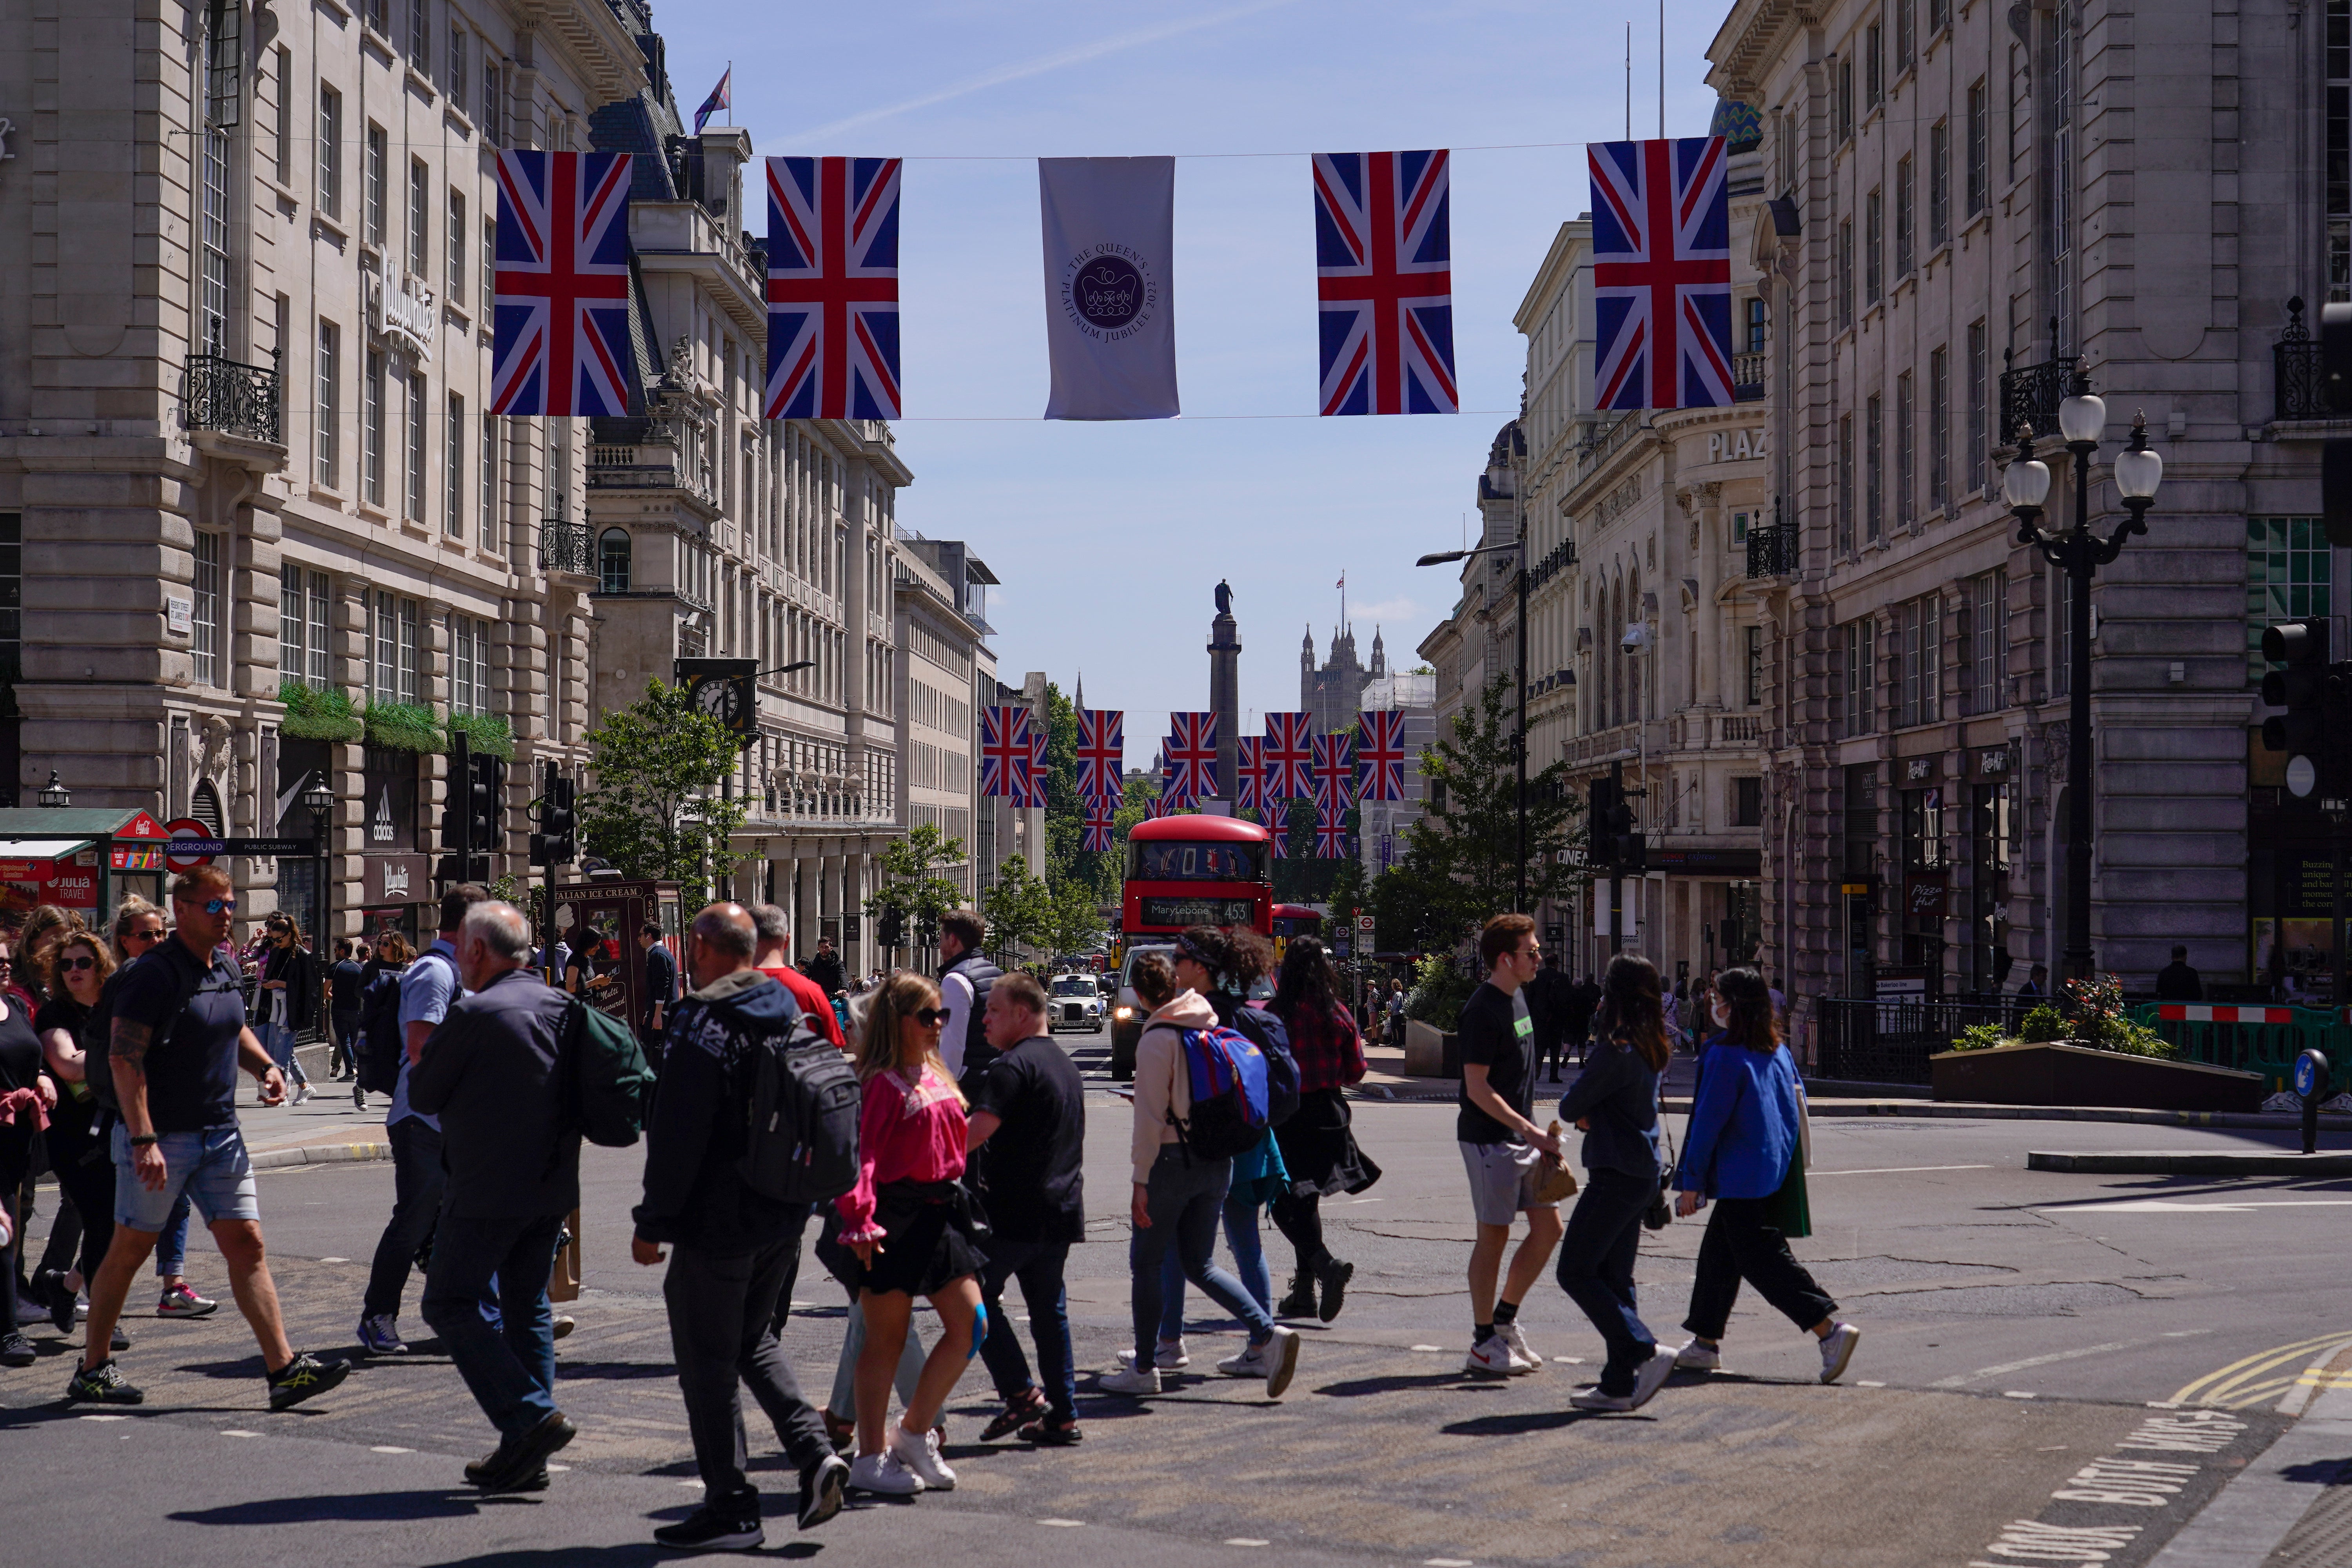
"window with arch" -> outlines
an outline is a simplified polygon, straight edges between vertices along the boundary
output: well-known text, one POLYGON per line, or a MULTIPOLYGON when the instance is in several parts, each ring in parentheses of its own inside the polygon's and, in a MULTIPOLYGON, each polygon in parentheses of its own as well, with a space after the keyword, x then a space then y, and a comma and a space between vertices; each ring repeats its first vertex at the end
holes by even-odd
POLYGON ((204 825, 208 832, 217 837, 224 833, 225 817, 219 795, 211 780, 203 780, 197 784, 193 795, 190 815, 204 825))
POLYGON ((601 591, 607 593, 627 593, 631 587, 633 550, 632 536, 621 528, 609 528, 599 536, 598 566, 601 591))

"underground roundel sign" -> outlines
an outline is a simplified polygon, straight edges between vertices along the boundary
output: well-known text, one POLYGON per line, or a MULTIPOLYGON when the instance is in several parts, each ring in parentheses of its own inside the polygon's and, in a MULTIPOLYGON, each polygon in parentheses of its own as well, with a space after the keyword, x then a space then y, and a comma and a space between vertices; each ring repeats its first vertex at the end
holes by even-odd
MULTIPOLYGON (((205 824, 192 818, 175 819, 165 825, 165 830, 171 839, 212 840, 215 836, 205 824)), ((184 872, 211 863, 213 858, 210 854, 187 855, 166 852, 165 865, 173 872, 184 872)))

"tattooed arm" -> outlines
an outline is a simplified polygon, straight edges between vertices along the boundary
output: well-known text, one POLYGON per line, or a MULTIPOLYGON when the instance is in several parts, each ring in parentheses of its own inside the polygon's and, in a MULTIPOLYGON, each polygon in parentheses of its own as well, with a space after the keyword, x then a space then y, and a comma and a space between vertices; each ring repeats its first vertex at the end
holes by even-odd
POLYGON ((126 1134, 131 1139, 133 1171, 141 1184, 150 1191, 161 1191, 165 1183, 166 1166, 159 1145, 152 1141, 154 1135, 147 1100, 146 1057, 153 1042, 153 1027, 117 1015, 112 1020, 110 1041, 110 1063, 126 1134))

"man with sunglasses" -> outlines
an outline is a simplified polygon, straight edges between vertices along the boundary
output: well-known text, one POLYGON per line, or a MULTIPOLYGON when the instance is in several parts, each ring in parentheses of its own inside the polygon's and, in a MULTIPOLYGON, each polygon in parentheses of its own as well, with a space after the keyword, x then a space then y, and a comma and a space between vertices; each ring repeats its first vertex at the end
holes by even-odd
POLYGON ((208 865, 181 875, 172 889, 176 933, 128 973, 115 1000, 110 1037, 110 1064, 121 1115, 111 1135, 117 1172, 113 1238, 89 1291, 91 1300, 81 1365, 67 1388, 67 1400, 123 1405, 142 1404, 143 1393, 125 1381, 107 1350, 133 1279, 152 1249, 177 1197, 184 1190, 202 1212, 229 1269, 236 1300, 259 1343, 268 1374, 270 1408, 281 1411, 341 1384, 350 1369, 343 1361, 321 1362, 289 1343, 264 1249, 254 1172, 240 1133, 235 1108, 235 1075, 240 1065, 260 1082, 264 1105, 283 1102, 285 1079, 247 1026, 237 966, 219 954, 238 905, 225 871, 208 865))

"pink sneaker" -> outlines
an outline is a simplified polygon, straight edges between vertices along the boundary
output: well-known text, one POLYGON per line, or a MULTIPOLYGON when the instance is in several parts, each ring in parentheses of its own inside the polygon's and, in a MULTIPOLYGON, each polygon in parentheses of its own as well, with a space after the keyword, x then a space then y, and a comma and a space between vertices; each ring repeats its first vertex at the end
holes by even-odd
POLYGON ((217 1311, 218 1300, 200 1297, 185 1281, 167 1287, 163 1291, 156 1310, 158 1317, 172 1318, 199 1318, 217 1311))

